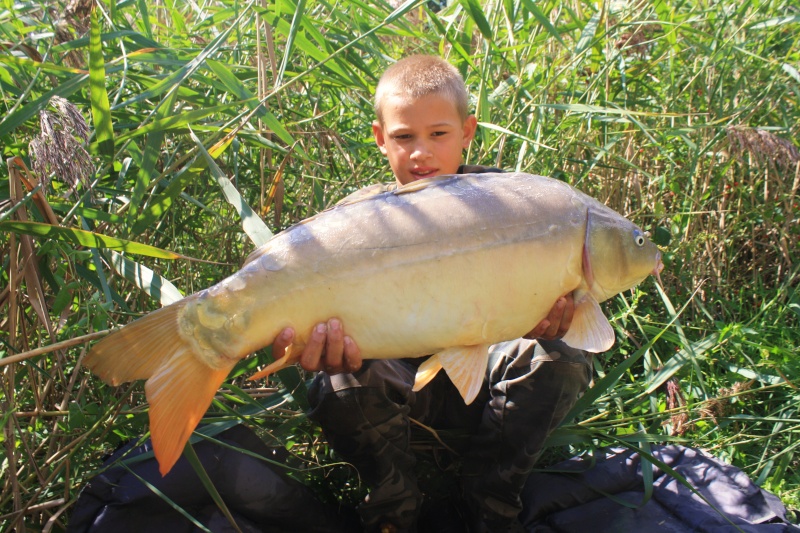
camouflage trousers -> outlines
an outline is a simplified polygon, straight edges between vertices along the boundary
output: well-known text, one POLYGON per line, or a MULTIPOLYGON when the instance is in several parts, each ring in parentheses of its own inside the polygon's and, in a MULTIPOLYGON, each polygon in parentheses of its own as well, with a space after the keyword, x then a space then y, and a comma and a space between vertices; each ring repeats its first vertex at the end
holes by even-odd
POLYGON ((370 489, 369 497, 358 509, 366 531, 379 531, 388 523, 397 531, 414 531, 423 498, 414 473, 415 457, 410 445, 410 417, 435 429, 455 429, 470 432, 469 446, 464 452, 461 481, 463 502, 473 530, 504 531, 513 526, 522 507, 520 493, 529 474, 542 452, 544 442, 551 431, 558 426, 581 394, 590 384, 592 374, 590 354, 571 348, 559 341, 535 341, 520 339, 491 347, 485 386, 474 402, 467 406, 443 371, 421 391, 412 391, 416 370, 414 364, 401 360, 366 360, 360 370, 353 374, 318 374, 309 391, 311 406, 309 417, 318 422, 334 450, 355 467, 370 489))

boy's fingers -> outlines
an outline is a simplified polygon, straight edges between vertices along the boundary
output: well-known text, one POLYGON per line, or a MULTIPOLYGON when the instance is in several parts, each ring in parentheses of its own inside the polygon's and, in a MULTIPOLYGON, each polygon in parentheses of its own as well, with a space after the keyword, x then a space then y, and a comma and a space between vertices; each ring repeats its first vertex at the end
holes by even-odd
POLYGON ((286 328, 281 331, 272 344, 272 354, 274 359, 278 359, 284 356, 287 348, 292 344, 294 337, 294 330, 291 328, 286 328))
POLYGON ((360 350, 355 342, 348 336, 344 336, 344 367, 346 372, 354 372, 361 368, 362 362, 360 354, 360 350))
POLYGON ((542 336, 550 325, 549 319, 544 319, 532 330, 523 337, 530 339, 534 339, 541 338, 542 336))
POLYGON ((326 343, 327 331, 327 326, 324 322, 315 326, 306 345, 300 358, 300 363, 303 368, 308 371, 317 371, 321 369, 320 360, 326 343))
POLYGON ((554 340, 562 338, 566 333, 570 326, 574 315, 574 302, 572 292, 560 298, 559 298, 551 309, 547 317, 540 322, 533 330, 523 337, 533 339, 554 340))
POLYGON ((558 338, 558 334, 562 319, 566 302, 563 297, 558 299, 548 315, 548 319, 550 324, 541 336, 543 339, 552 340, 558 338))
POLYGON ((541 339, 550 340, 558 339, 558 332, 561 325, 561 320, 564 315, 564 308, 567 304, 567 302, 563 297, 558 299, 548 315, 547 314, 547 319, 550 323, 544 331, 539 336, 541 339))
POLYGON ((574 315, 574 301, 572 293, 568 293, 564 298, 565 303, 560 323, 557 334, 557 338, 562 338, 567 332, 571 325, 574 315))
POLYGON ((327 328, 327 335, 324 360, 325 370, 331 373, 342 372, 342 360, 344 345, 343 332, 341 323, 338 319, 334 318, 328 321, 327 328))

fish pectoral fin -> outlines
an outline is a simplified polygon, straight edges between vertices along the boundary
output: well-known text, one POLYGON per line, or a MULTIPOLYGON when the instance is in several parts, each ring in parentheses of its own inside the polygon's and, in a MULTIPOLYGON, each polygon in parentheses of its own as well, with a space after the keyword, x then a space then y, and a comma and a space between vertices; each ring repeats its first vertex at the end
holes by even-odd
POLYGON ((488 351, 490 344, 454 347, 448 348, 436 354, 420 366, 413 391, 419 390, 433 378, 440 368, 444 368, 448 376, 460 393, 466 404, 471 404, 479 393, 484 382, 488 360, 488 351), (420 386, 421 378, 425 380, 420 386), (430 371, 426 366, 430 365, 430 371))
POLYGON ((162 476, 167 474, 179 458, 191 434, 209 407, 216 392, 235 364, 235 360, 221 369, 215 369, 207 365, 187 348, 178 352, 155 373, 145 384, 146 396, 150 404, 149 412, 151 437, 153 448, 162 476))
POLYGON ((568 331, 561 340, 571 347, 595 353, 603 352, 612 347, 615 341, 615 335, 612 327, 595 298, 588 292, 576 298, 573 320, 568 331))
POLYGON ((248 381, 253 381, 264 378, 274 373, 299 362, 302 351, 301 347, 297 347, 293 344, 291 344, 286 348, 284 356, 276 360, 260 371, 248 378, 248 381))
POLYGON ((430 357, 419 366, 415 378, 415 382, 412 390, 416 392, 420 390, 428 384, 438 373, 443 367, 439 360, 438 354, 437 354, 430 357))

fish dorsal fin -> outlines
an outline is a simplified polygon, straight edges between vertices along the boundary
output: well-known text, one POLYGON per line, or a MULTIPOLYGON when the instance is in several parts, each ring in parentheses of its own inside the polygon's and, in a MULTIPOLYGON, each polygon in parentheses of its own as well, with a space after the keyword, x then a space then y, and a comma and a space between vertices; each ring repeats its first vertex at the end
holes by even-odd
POLYGON ((409 183, 397 188, 397 189, 392 192, 397 195, 413 192, 425 189, 438 183, 444 181, 459 179, 456 175, 445 174, 443 175, 417 180, 409 183))
POLYGON ((596 353, 605 351, 612 347, 615 341, 614 331, 608 320, 603 313, 598 302, 588 291, 581 295, 576 294, 573 320, 566 334, 562 339, 566 344, 574 348, 596 353))
POLYGON ((413 390, 417 391, 429 383, 440 369, 444 368, 448 376, 460 393, 466 404, 471 404, 480 391, 484 381, 488 359, 489 343, 480 345, 453 347, 446 349, 431 357, 420 366, 418 370, 413 390))

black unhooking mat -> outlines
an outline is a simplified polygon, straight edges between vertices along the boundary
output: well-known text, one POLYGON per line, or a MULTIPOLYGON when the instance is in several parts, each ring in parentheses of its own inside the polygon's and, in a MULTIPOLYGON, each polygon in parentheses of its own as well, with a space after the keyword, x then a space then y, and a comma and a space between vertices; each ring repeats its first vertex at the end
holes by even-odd
MULTIPOLYGON (((640 455, 630 450, 601 450, 591 458, 573 458, 531 475, 523 493, 525 508, 519 517, 529 533, 725 533, 729 532, 800 533, 800 529, 786 522, 786 509, 777 497, 755 486, 743 472, 695 449, 678 446, 653 446, 650 452, 655 459, 683 476, 702 497, 647 461, 644 466, 653 470, 652 495, 645 500, 640 455)), ((181 458, 167 477, 161 478, 154 458, 122 468, 115 467, 93 478, 83 490, 71 517, 67 533, 194 533, 199 529, 136 476, 142 478, 214 533, 228 533, 234 530, 215 505, 186 459, 181 458)), ((280 468, 232 449, 204 440, 193 447, 243 533, 304 532, 360 532, 354 509, 322 504, 306 486, 286 476, 280 468)), ((236 426, 216 438, 225 443, 281 462, 285 456, 284 450, 269 448, 245 426, 236 426)), ((463 531, 462 525, 447 523, 448 509, 441 509, 437 520, 433 520, 429 509, 420 520, 420 531, 463 531)), ((149 442, 133 453, 149 451, 149 442)), ((121 449, 110 461, 126 451, 121 449)))

